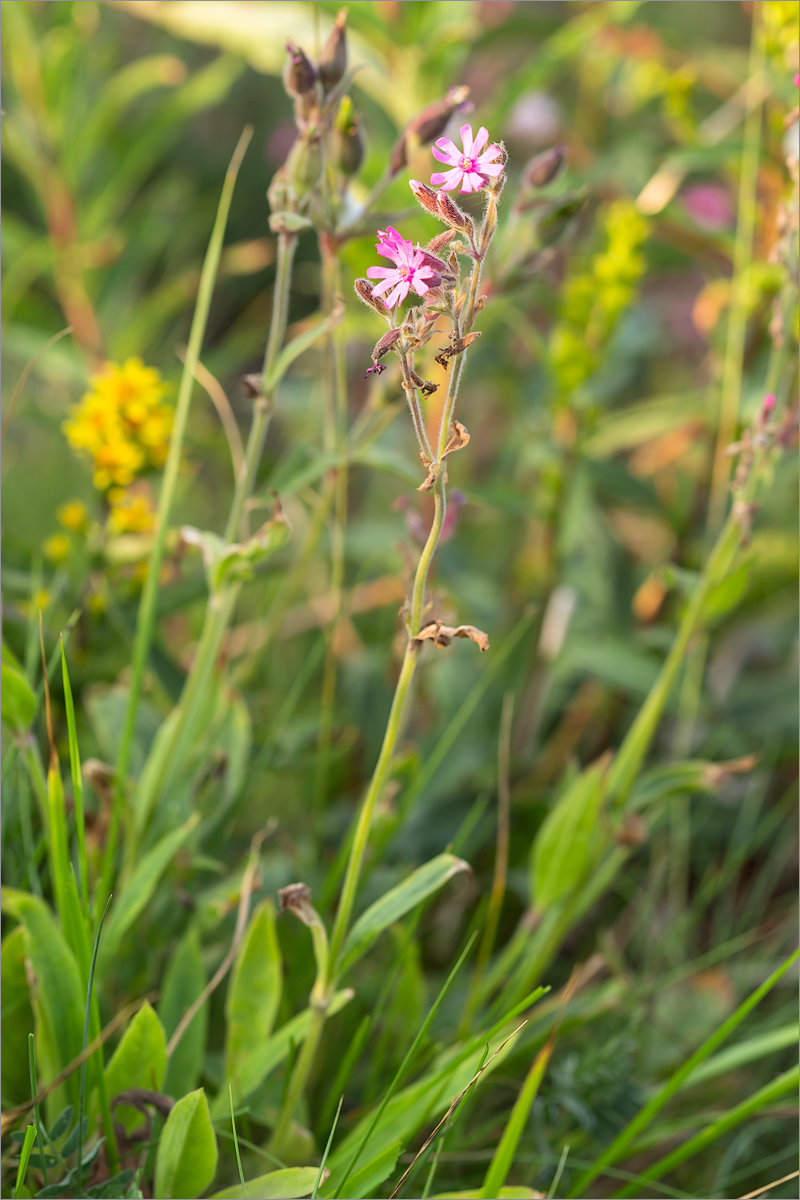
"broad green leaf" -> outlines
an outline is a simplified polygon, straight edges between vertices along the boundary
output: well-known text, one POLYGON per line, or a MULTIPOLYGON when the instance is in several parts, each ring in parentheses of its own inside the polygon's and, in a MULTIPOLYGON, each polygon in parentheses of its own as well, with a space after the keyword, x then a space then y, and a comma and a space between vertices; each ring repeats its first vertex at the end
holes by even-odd
POLYGON ((581 885, 600 856, 609 836, 603 824, 602 804, 604 797, 604 782, 608 761, 605 757, 588 768, 562 793, 540 828, 534 843, 532 857, 532 896, 535 909, 541 913, 581 885))
MULTIPOLYGON (((168 965, 158 1006, 158 1012, 168 1039, 172 1036, 181 1019, 206 986, 206 976, 198 934, 192 927, 177 946, 168 965)), ((208 1004, 203 1004, 183 1034, 168 1062, 163 1088, 166 1094, 178 1099, 193 1089, 198 1082, 203 1064, 208 1025, 208 1004)))
POLYGON ((254 910, 233 967, 225 1007, 227 1021, 226 1042, 226 1078, 233 1082, 239 1097, 244 1097, 262 1082, 262 1059, 257 1050, 269 1041, 280 1001, 282 985, 282 963, 275 925, 275 909, 270 899, 266 898, 254 910))
POLYGON ((15 927, 3 940, 0 950, 0 995, 2 999, 2 1019, 0 1025, 2 1048, 0 1059, 0 1090, 4 1106, 13 1106, 28 1099, 30 1094, 30 1084, 27 1035, 34 1030, 34 1020, 25 963, 26 934, 22 925, 15 927))
MULTIPOLYGON (((166 1069, 166 1038, 163 1026, 150 1004, 146 1002, 131 1020, 105 1071, 106 1089, 110 1102, 117 1094, 132 1088, 144 1088, 157 1092, 161 1091, 166 1069)), ((119 1106, 116 1110, 116 1119, 121 1120, 128 1132, 143 1123, 143 1115, 128 1106, 119 1106)))
POLYGON ((307 329, 285 345, 278 357, 269 375, 264 381, 263 387, 266 395, 270 395, 274 390, 293 362, 323 336, 342 321, 345 307, 341 306, 328 316, 307 329))
MULTIPOLYGON (((293 1046, 298 1047, 304 1040, 311 1021, 311 1009, 306 1009, 274 1032, 264 1044, 252 1048, 248 1063, 248 1068, 259 1082, 263 1082, 272 1071, 286 1060, 293 1046)), ((328 1020, 340 1011, 356 995, 352 989, 346 988, 334 993, 328 1009, 328 1020)), ((227 1089, 223 1087, 212 1102, 212 1113, 216 1121, 230 1110, 227 1089)))
POLYGON ((721 619, 738 605, 748 588, 751 572, 751 564, 747 561, 730 574, 710 592, 703 607, 703 620, 709 624, 721 619))
POLYGON ((167 1200, 196 1200, 209 1186, 216 1170, 218 1151, 206 1097, 202 1088, 188 1094, 175 1104, 164 1126, 157 1151, 154 1194, 167 1200))
POLYGON ((356 921, 345 942, 340 967, 340 974, 344 973, 364 954, 382 932, 437 891, 453 876, 463 871, 470 872, 469 864, 453 855, 444 853, 416 870, 400 884, 393 888, 366 910, 356 921))
POLYGON ((33 691, 21 670, 4 660, 0 666, 0 714, 3 722, 16 732, 25 732, 29 727, 36 712, 36 699, 33 691))
MULTIPOLYGON (((40 1082, 47 1084, 55 1073, 69 1065, 81 1051, 82 1043, 85 1000, 78 965, 51 911, 41 898, 5 887, 2 892, 2 910, 19 921, 25 932, 26 957, 30 963, 34 975, 33 1003, 37 1027, 37 1049, 42 1068, 40 1082)), ((78 1072, 73 1072, 64 1083, 63 1094, 59 1088, 52 1103, 62 1109, 66 1101, 78 1107, 78 1072)))
MULTIPOLYGON (((248 1200, 296 1200, 310 1195, 313 1190, 319 1171, 317 1167, 283 1169, 271 1172, 246 1182, 247 1196, 248 1200)), ((244 1195, 240 1183, 234 1186, 213 1194, 210 1200, 240 1200, 244 1195)))
POLYGON ((194 814, 181 827, 166 835, 149 851, 142 857, 110 912, 105 935, 101 948, 101 954, 106 965, 112 961, 122 939, 140 915, 152 896, 163 874, 198 822, 198 816, 194 814))

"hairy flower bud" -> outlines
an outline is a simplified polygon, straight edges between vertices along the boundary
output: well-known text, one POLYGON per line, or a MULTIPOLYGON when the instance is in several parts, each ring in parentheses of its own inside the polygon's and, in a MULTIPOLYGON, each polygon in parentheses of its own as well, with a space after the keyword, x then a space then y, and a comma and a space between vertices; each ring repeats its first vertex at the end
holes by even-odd
POLYGON ((385 366, 380 364, 379 360, 386 355, 402 336, 403 332, 402 328, 392 328, 387 331, 379 340, 373 349, 371 357, 372 357, 373 366, 368 369, 364 377, 366 378, 372 374, 379 374, 386 370, 385 366))
POLYGON ((563 143, 541 152, 531 160, 524 169, 522 175, 522 181, 523 187, 541 188, 552 181, 560 172, 566 160, 567 148, 563 143))
POLYGON ((474 234, 474 226, 470 217, 445 193, 441 191, 437 193, 437 215, 455 230, 474 234))
POLYGON ((300 136, 295 142, 290 151, 285 164, 288 181, 299 199, 303 199, 315 186, 319 180, 321 169, 321 151, 318 137, 300 136))
POLYGON ((334 27, 321 53, 318 65, 319 77, 326 93, 331 91, 340 81, 344 75, 347 65, 347 49, 345 27, 347 11, 343 8, 337 16, 334 27))
POLYGON ((359 298, 367 305, 385 317, 386 315, 386 307, 380 299, 373 296, 373 286, 366 278, 357 278, 354 282, 354 289, 359 298))
POLYGON ((315 86, 317 75, 313 65, 302 50, 291 42, 286 42, 286 49, 289 56, 284 71, 284 83, 285 89, 290 96, 297 98, 311 92, 315 86))
POLYGON ((446 248, 455 236, 455 230, 449 229, 437 235, 429 242, 427 249, 431 254, 437 255, 446 248))
POLYGON ((451 116, 466 104, 470 89, 465 86, 458 86, 450 89, 445 97, 435 102, 416 115, 408 124, 395 145, 390 158, 390 171, 394 176, 407 165, 409 143, 413 146, 427 146, 443 133, 451 116))
POLYGON ((409 185, 415 197, 426 211, 438 217, 438 195, 440 194, 430 187, 416 180, 409 180, 409 185))

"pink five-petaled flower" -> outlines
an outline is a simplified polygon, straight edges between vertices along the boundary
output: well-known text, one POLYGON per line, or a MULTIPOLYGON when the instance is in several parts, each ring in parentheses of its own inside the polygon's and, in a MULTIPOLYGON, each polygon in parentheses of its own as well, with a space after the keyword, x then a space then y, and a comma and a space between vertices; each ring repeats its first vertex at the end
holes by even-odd
POLYGON ((407 241, 391 226, 385 231, 378 231, 377 251, 396 265, 392 268, 377 266, 369 267, 366 273, 369 278, 382 280, 372 289, 374 297, 389 291, 383 302, 390 309, 404 300, 412 288, 420 296, 424 296, 434 284, 436 273, 425 261, 423 251, 415 250, 411 241, 407 241))
POLYGON ((436 172, 431 177, 431 183, 440 187, 445 191, 450 191, 459 186, 462 193, 478 191, 491 179, 503 173, 503 163, 494 161, 502 154, 501 147, 493 143, 484 150, 489 136, 486 127, 481 127, 473 140, 472 125, 466 124, 460 128, 463 149, 459 150, 450 138, 444 137, 437 139, 431 151, 437 160, 450 166, 451 170, 444 172, 436 172))

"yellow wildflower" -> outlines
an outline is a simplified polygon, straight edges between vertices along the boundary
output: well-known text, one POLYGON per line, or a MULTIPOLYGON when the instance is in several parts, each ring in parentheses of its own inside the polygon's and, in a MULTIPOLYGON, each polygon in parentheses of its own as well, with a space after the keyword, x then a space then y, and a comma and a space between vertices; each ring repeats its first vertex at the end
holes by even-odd
POLYGON ((46 557, 54 563, 58 563, 64 560, 69 554, 71 547, 71 542, 68 536, 64 534, 56 534, 47 539, 43 545, 43 550, 46 557))
POLYGON ((140 490, 116 488, 109 490, 108 497, 111 508, 108 520, 109 531, 115 534, 128 533, 146 533, 153 530, 155 514, 147 494, 140 490))
POLYGON ((48 607, 51 601, 51 597, 47 589, 41 588, 34 593, 32 600, 34 611, 44 610, 48 607))
POLYGON ((80 532, 85 526, 87 519, 87 508, 80 500, 72 500, 60 506, 56 512, 57 519, 64 528, 73 532, 80 532))
POLYGON ((139 357, 131 357, 122 365, 108 363, 103 371, 91 378, 91 389, 72 410, 63 427, 72 449, 93 459, 94 485, 101 491, 128 486, 139 473, 149 468, 162 466, 166 458, 172 421, 172 411, 164 402, 167 388, 157 370, 146 366, 139 357))

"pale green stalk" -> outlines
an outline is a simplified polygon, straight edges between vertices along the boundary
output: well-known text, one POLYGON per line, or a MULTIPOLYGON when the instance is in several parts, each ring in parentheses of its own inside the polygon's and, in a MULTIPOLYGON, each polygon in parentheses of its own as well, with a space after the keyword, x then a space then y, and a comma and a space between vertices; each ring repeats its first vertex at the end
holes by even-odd
POLYGON ((228 168, 202 270, 176 407, 168 455, 159 496, 155 535, 138 614, 131 666, 131 679, 124 725, 115 765, 116 780, 97 903, 109 892, 114 872, 125 784, 130 758, 139 702, 155 624, 161 566, 163 562, 168 524, 174 500, 196 369, 206 328, 234 186, 240 165, 252 135, 252 127, 248 126, 242 133, 228 168))

